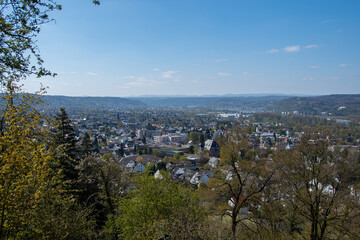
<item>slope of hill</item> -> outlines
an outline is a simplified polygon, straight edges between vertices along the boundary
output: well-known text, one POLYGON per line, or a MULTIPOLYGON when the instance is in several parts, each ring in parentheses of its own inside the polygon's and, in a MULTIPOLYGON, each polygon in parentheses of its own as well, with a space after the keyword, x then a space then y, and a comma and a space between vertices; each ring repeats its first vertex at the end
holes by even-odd
POLYGON ((119 109, 133 107, 156 106, 170 106, 193 107, 204 107, 209 109, 222 110, 228 110, 269 111, 274 111, 291 112, 296 111, 308 115, 317 115, 326 114, 336 116, 360 116, 360 94, 354 94, 350 95, 330 95, 311 97, 268 96, 255 96, 233 97, 218 96, 210 97, 151 97, 131 98, 109 97, 78 97, 56 96, 44 96, 43 100, 46 104, 42 108, 57 108, 64 107, 68 109, 81 108, 93 109, 95 108, 107 110, 108 109, 119 109))
POLYGON ((43 97, 44 102, 46 107, 53 108, 58 108, 62 107, 69 108, 90 108, 113 109, 119 109, 129 107, 134 107, 147 106, 142 101, 133 100, 117 97, 78 97, 56 96, 50 96, 48 95, 43 97))
POLYGON ((309 115, 316 115, 329 113, 335 116, 339 116, 360 115, 360 94, 346 94, 342 95, 329 95, 313 97, 294 97, 279 101, 272 106, 273 109, 279 111, 284 111, 288 112, 295 111, 309 115))
POLYGON ((142 97, 140 98, 134 98, 132 99, 137 100, 143 102, 148 105, 153 106, 172 106, 191 107, 198 107, 202 106, 208 102, 213 100, 215 98, 209 97, 142 97))
POLYGON ((271 105, 283 99, 290 98, 287 96, 255 96, 233 97, 216 96, 214 97, 151 97, 133 98, 143 102, 151 106, 171 106, 194 107, 204 107, 212 109, 223 110, 231 109, 236 110, 258 110, 265 109, 271 105))
POLYGON ((222 110, 223 109, 246 110, 267 111, 272 105, 284 99, 290 98, 287 96, 259 96, 257 97, 234 97, 222 98, 211 102, 205 105, 207 107, 214 109, 222 110))

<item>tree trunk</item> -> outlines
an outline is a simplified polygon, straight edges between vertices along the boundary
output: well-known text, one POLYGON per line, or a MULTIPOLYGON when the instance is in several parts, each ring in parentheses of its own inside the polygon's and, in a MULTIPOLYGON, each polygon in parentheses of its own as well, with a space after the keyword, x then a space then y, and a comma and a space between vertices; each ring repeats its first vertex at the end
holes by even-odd
POLYGON ((236 228, 237 224, 236 220, 236 216, 232 216, 232 231, 233 239, 236 239, 236 228))

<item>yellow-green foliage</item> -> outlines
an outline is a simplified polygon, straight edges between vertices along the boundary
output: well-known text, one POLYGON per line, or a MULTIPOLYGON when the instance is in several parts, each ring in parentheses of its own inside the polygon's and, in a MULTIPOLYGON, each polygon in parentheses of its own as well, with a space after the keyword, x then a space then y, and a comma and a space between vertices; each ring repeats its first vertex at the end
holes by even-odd
POLYGON ((120 205, 120 215, 116 222, 117 227, 121 229, 120 236, 125 239, 162 239, 166 238, 173 239, 198 239, 200 234, 202 234, 202 225, 204 218, 204 214, 198 206, 198 200, 190 189, 185 188, 180 184, 174 183, 164 171, 161 179, 155 179, 153 175, 144 174, 136 176, 134 182, 135 190, 132 191, 127 199, 124 199, 120 205))
POLYGON ((40 115, 33 107, 38 101, 36 97, 25 94, 16 94, 17 87, 10 82, 3 97, 2 111, 0 117, 0 215, 0 238, 14 237, 15 238, 30 236, 39 230, 35 224, 38 217, 38 211, 41 206, 59 192, 58 173, 54 172, 51 167, 53 157, 50 149, 46 149, 44 145, 45 141, 44 137, 47 133, 47 129, 42 127, 40 115))

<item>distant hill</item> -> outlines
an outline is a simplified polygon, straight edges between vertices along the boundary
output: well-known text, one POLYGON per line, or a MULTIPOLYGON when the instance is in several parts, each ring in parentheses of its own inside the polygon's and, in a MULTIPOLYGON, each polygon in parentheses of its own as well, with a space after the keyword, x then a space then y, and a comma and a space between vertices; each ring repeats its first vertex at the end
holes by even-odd
POLYGON ((330 95, 310 97, 269 96, 242 96, 236 97, 216 96, 212 97, 208 96, 200 97, 145 97, 131 98, 109 97, 78 97, 56 96, 44 96, 43 100, 46 104, 42 108, 57 108, 64 107, 68 109, 83 108, 92 109, 96 108, 105 110, 149 106, 170 106, 193 107, 202 107, 215 110, 258 111, 272 111, 291 112, 296 111, 308 115, 330 114, 334 116, 350 116, 355 115, 360 116, 360 94, 349 94, 347 95, 330 95))
POLYGON ((254 96, 232 97, 227 97, 222 96, 218 97, 152 97, 132 98, 140 101, 145 103, 150 106, 171 106, 194 107, 204 107, 212 109, 223 110, 259 110, 264 109, 277 102, 283 99, 290 98, 287 96, 254 96))
POLYGON ((51 96, 47 95, 43 97, 44 104, 45 102, 45 107, 54 108, 58 108, 63 107, 68 108, 91 108, 112 109, 118 109, 132 107, 147 106, 143 102, 136 100, 128 99, 117 97, 79 97, 57 96, 51 96))
POLYGON ((216 100, 221 99, 218 97, 192 97, 188 96, 190 97, 148 97, 134 98, 132 99, 137 100, 143 102, 148 105, 153 106, 171 106, 192 107, 200 107, 205 105, 216 100))
POLYGON ((298 111, 298 112, 310 115, 318 115, 324 113, 330 113, 335 116, 339 116, 360 115, 360 94, 346 94, 342 95, 329 95, 313 97, 292 97, 278 102, 273 105, 272 108, 277 111, 283 111, 287 112, 298 111))
POLYGON ((266 111, 267 110, 274 104, 282 100, 289 98, 288 96, 255 96, 251 97, 233 97, 223 98, 210 102, 205 106, 214 109, 219 109, 219 110, 223 109, 246 110, 266 111))

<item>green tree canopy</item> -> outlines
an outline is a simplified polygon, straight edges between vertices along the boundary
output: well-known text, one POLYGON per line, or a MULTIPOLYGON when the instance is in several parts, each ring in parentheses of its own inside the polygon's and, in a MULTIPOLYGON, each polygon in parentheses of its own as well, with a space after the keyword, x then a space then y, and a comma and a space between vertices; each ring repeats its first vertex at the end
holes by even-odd
POLYGON ((154 176, 146 174, 137 175, 134 180, 134 190, 130 192, 128 198, 124 199, 120 205, 119 210, 121 214, 116 221, 117 226, 120 230, 120 236, 125 239, 198 239, 201 233, 201 229, 204 217, 204 214, 197 205, 198 201, 193 192, 189 189, 184 188, 182 185, 175 183, 171 180, 170 176, 163 172, 163 179, 155 179, 154 176))

